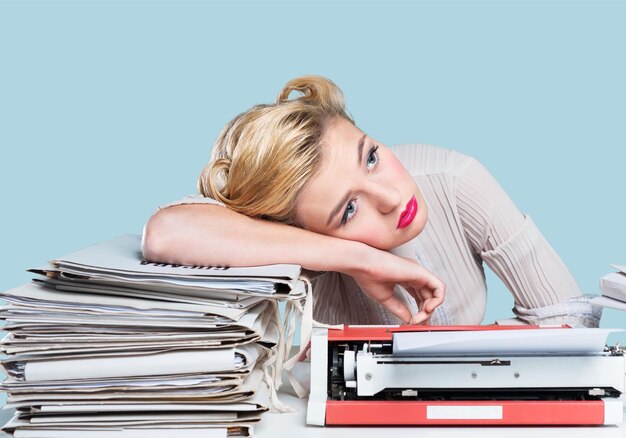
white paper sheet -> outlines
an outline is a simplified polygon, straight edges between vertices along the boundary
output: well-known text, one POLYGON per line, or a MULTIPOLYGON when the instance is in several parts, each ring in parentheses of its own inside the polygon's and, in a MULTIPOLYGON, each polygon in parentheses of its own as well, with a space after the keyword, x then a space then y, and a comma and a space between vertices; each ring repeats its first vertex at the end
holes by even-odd
POLYGON ((203 373, 235 370, 242 365, 236 362, 235 348, 223 349, 192 351, 184 351, 136 356, 104 358, 92 358, 69 360, 54 360, 26 363, 24 375, 26 381, 65 380, 96 378, 158 375, 190 373, 203 373))
POLYGON ((170 391, 165 394, 150 392, 104 392, 100 394, 47 394, 43 393, 37 394, 8 394, 6 408, 29 408, 35 406, 85 403, 90 404, 120 404, 148 403, 152 402, 169 404, 174 403, 205 403, 209 404, 243 403, 252 403, 261 407, 267 406, 268 398, 267 386, 262 383, 263 373, 259 366, 249 374, 241 385, 214 394, 201 390, 192 390, 170 391))
MULTIPOLYGON (((16 438, 172 438, 172 431, 168 429, 125 429, 121 428, 117 430, 95 430, 91 431, 59 429, 59 430, 52 429, 40 430, 17 429, 13 436, 16 438)), ((227 438, 227 426, 219 428, 203 429, 191 429, 180 427, 176 428, 175 434, 176 438, 227 438)))
POLYGON ((600 289, 603 295, 613 299, 621 301, 626 303, 626 274, 621 272, 617 272, 608 274, 601 278, 600 283, 600 289))
POLYGON ((76 275, 88 275, 91 280, 115 280, 129 285, 138 284, 149 284, 153 283, 167 285, 184 286, 182 287, 190 286, 198 288, 233 290, 239 290, 244 293, 255 292, 270 295, 276 292, 275 285, 278 281, 272 280, 241 279, 236 277, 228 278, 186 277, 182 278, 162 276, 133 274, 129 275, 120 274, 112 272, 93 272, 87 269, 81 269, 60 264, 56 266, 64 272, 76 275))
POLYGON ((577 328, 544 328, 540 329, 522 329, 476 330, 462 331, 402 332, 393 334, 393 355, 400 355, 424 354, 429 355, 510 355, 521 354, 525 355, 538 354, 598 354, 602 352, 606 343, 606 338, 610 333, 624 331, 619 329, 577 328))
POLYGON ((7 291, 2 294, 5 300, 11 297, 22 298, 24 303, 31 303, 41 306, 42 304, 55 305, 61 308, 65 306, 74 308, 78 306, 94 309, 106 308, 121 309, 133 309, 138 311, 163 310, 190 312, 196 314, 208 314, 224 316, 234 320, 239 319, 248 309, 227 307, 223 305, 215 306, 204 304, 197 304, 179 303, 137 298, 98 294, 65 292, 53 290, 31 283, 7 291))
POLYGON ((180 412, 175 414, 164 413, 152 414, 121 414, 117 413, 111 414, 71 415, 53 416, 49 415, 45 416, 33 416, 30 420, 31 424, 63 423, 68 425, 71 423, 79 424, 89 422, 88 426, 91 427, 97 425, 115 425, 144 422, 144 423, 157 422, 182 422, 191 421, 195 422, 202 421, 209 423, 219 421, 237 421, 238 414, 233 412, 216 413, 218 412, 194 413, 184 413, 180 412))
POLYGON ((599 306, 606 307, 626 311, 626 302, 614 299, 604 296, 600 296, 590 300, 591 303, 599 306))
POLYGON ((153 411, 237 411, 247 412, 256 411, 260 408, 252 403, 228 403, 222 404, 218 403, 212 404, 205 403, 201 404, 182 403, 176 404, 159 403, 147 404, 127 404, 113 403, 111 404, 74 404, 52 405, 45 405, 40 408, 41 412, 67 412, 71 413, 88 412, 120 412, 153 411))
POLYGON ((105 280, 97 280, 83 277, 79 278, 62 273, 57 270, 50 270, 45 272, 35 269, 29 271, 39 275, 48 275, 44 278, 34 278, 33 282, 62 291, 92 294, 102 294, 143 298, 166 301, 215 305, 221 301, 226 306, 237 306, 241 303, 252 298, 260 298, 252 294, 239 291, 210 289, 187 286, 177 286, 169 284, 153 283, 155 282, 129 284, 123 281, 105 280))

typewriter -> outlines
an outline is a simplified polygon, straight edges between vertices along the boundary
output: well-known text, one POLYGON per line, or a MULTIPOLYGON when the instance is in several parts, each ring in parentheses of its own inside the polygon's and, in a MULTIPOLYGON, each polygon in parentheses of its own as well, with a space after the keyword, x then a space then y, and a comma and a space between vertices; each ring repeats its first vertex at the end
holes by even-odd
POLYGON ((489 326, 346 326, 341 329, 314 329, 311 341, 311 387, 307 412, 307 424, 320 426, 499 425, 614 425, 623 422, 623 404, 619 397, 625 390, 626 358, 620 345, 606 346, 607 335, 613 330, 585 328, 493 325, 489 326))

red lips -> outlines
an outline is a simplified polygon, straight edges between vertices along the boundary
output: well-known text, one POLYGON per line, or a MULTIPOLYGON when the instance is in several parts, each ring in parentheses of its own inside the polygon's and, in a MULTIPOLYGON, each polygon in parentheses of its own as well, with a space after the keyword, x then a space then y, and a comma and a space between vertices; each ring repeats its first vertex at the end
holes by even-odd
POLYGON ((397 228, 400 229, 404 228, 411 224, 415 217, 418 210, 418 205, 415 196, 412 197, 407 204, 405 210, 401 214, 398 223, 397 228))

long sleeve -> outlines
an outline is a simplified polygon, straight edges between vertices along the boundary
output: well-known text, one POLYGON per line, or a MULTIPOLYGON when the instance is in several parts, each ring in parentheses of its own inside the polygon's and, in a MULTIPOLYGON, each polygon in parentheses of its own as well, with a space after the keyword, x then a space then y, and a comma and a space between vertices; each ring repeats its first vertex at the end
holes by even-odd
MULTIPOLYGON (((402 322, 385 308, 377 303, 362 292, 353 278, 345 274, 337 272, 325 272, 313 279, 313 317, 315 321, 326 324, 387 325, 401 324, 402 322)), ((403 300, 412 312, 417 312, 417 306, 414 299, 408 293, 397 287, 395 291, 397 297, 403 300)))
POLYGON ((591 326, 598 326, 600 310, 591 305, 582 294, 570 272, 539 230, 530 217, 521 213, 503 189, 486 169, 476 159, 468 158, 465 167, 458 175, 456 197, 460 218, 469 241, 474 250, 504 283, 514 296, 515 304, 514 311, 519 318, 529 323, 542 324, 567 324, 591 326))

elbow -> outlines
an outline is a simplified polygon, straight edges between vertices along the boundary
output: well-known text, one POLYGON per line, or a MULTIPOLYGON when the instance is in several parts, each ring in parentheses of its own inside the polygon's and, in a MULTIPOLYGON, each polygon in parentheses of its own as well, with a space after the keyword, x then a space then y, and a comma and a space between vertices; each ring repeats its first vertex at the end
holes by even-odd
POLYGON ((167 220, 165 210, 160 210, 151 216, 143 228, 141 247, 142 254, 144 259, 150 261, 165 261, 166 254, 168 254, 167 245, 167 239, 169 234, 167 230, 167 220))

